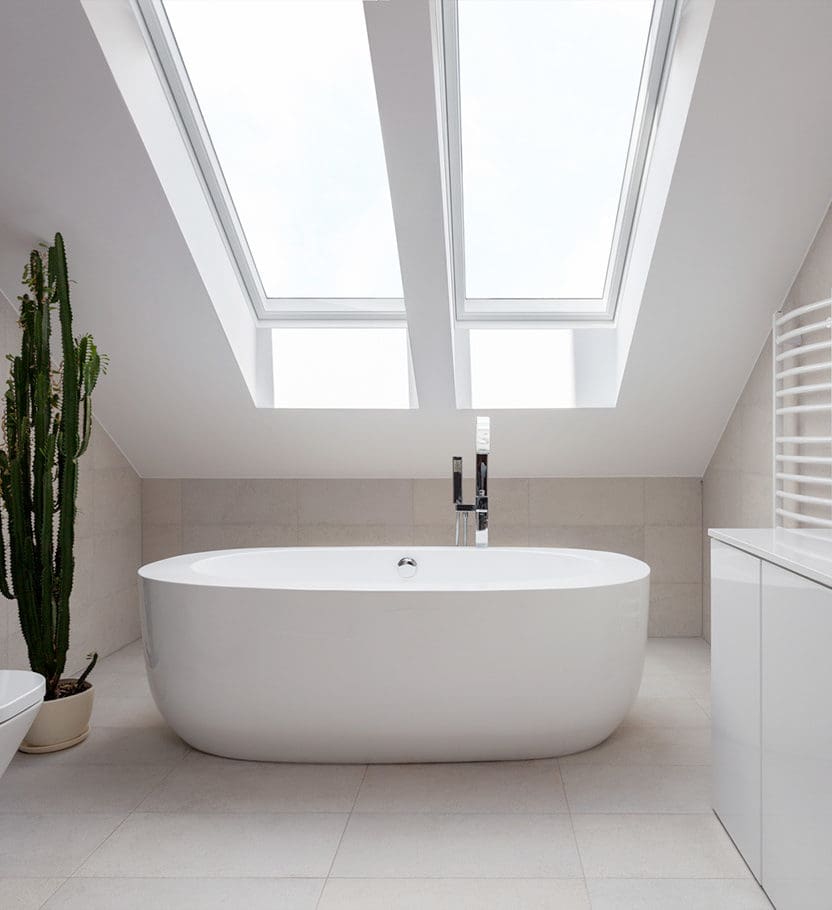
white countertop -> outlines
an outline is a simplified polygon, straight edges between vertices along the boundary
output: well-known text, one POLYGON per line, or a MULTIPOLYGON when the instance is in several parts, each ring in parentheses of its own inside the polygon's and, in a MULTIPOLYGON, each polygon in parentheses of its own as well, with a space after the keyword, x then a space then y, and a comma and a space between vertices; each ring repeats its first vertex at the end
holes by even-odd
POLYGON ((756 529, 709 529, 708 533, 711 538, 742 550, 824 585, 832 587, 832 530, 797 530, 778 528, 760 528, 756 529))

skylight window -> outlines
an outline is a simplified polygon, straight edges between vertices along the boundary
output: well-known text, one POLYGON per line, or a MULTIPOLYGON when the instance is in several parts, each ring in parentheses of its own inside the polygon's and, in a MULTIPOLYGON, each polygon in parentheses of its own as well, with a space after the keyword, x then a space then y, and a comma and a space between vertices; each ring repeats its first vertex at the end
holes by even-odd
POLYGON ((554 314, 595 318, 612 315, 624 264, 669 35, 672 4, 641 0, 445 0, 445 48, 454 252, 458 315, 513 318, 554 314))
POLYGON ((575 406, 575 374, 572 330, 522 329, 489 329, 470 329, 471 406, 476 409, 523 408, 571 408, 575 406))
POLYGON ((356 326, 344 328, 280 328, 272 330, 273 350, 275 406, 279 408, 380 409, 405 409, 411 407, 410 379, 407 330, 403 328, 383 328, 356 326))
POLYGON ((169 30, 162 60, 180 107, 186 111, 185 123, 250 292, 262 313, 404 313, 396 239, 364 16, 361 0, 279 0, 215 0, 211 3, 164 0, 158 26, 169 30))

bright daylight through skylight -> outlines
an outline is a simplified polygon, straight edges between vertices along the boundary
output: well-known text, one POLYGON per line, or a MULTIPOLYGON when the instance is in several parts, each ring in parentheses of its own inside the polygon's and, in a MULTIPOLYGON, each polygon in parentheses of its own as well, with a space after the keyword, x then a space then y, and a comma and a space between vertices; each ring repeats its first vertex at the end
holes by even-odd
POLYGON ((276 407, 409 407, 418 399, 427 407, 571 407, 588 400, 576 378, 606 368, 600 356, 585 370, 583 359, 597 348, 575 333, 612 322, 620 296, 676 8, 675 0, 431 0, 431 15, 411 16, 397 32, 394 4, 341 0, 137 0, 164 74, 259 330, 272 333, 271 353, 276 407), (404 297, 400 252, 409 296, 404 297))
POLYGON ((214 0, 210 3, 163 0, 167 15, 267 298, 402 298, 402 291, 391 205, 362 3, 349 0, 279 0, 214 0))
POLYGON ((560 0, 554 3, 537 0, 458 0, 458 80, 461 141, 465 292, 467 298, 585 298, 601 300, 604 296, 631 139, 636 123, 637 104, 653 7, 652 0, 560 0))

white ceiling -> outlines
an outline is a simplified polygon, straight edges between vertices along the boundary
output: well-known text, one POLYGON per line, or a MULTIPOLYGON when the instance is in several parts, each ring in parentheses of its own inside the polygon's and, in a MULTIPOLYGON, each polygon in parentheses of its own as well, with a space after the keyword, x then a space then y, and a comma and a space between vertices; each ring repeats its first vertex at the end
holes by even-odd
MULTIPOLYGON (((336 476, 446 476, 451 455, 473 451, 474 414, 455 410, 326 412, 257 409, 161 184, 78 0, 4 0, 0 17, 0 288, 14 300, 27 250, 59 228, 68 242, 78 331, 91 331, 111 357, 111 369, 97 393, 95 412, 141 475, 153 477, 336 476)), ((770 315, 780 305, 828 206, 832 192, 832 60, 825 45, 832 30, 832 4, 758 0, 752 5, 721 0, 716 5, 664 208, 621 386, 618 407, 552 411, 502 411, 493 413, 493 472, 501 476, 702 474, 767 334, 770 315)), ((690 22, 710 11, 709 0, 689 0, 683 17, 690 22)))

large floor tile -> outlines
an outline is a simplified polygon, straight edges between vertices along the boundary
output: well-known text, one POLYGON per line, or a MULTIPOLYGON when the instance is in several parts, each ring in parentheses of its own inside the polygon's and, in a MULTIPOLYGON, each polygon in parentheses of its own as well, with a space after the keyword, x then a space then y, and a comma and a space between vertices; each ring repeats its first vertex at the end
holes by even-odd
POLYGON ((142 803, 139 811, 247 813, 268 812, 350 812, 365 770, 361 765, 323 765, 264 763, 228 760, 194 752, 185 758, 169 776, 142 803))
POLYGON ((685 698, 691 694, 682 683, 672 673, 645 673, 642 679, 638 694, 638 698, 685 698))
POLYGON ((710 697, 711 687, 710 672, 685 672, 677 674, 675 677, 684 688, 686 694, 697 699, 710 697))
POLYGON ((323 883, 322 879, 232 879, 74 878, 66 881, 44 906, 44 910, 147 910, 152 907, 161 910, 253 910, 315 910, 323 883))
POLYGON ((576 815, 572 818, 585 873, 588 878, 744 878, 749 876, 748 870, 724 830, 712 814, 694 815, 576 815))
POLYGON ((573 878, 582 875, 569 818, 563 815, 355 814, 351 817, 337 853, 332 873, 336 877, 382 878, 389 877, 486 877, 573 878))
POLYGON ((328 879, 318 910, 521 910, 591 910, 583 880, 527 880, 469 879, 465 880, 443 879, 328 879))
POLYGON ((771 905, 758 885, 752 879, 740 880, 619 880, 587 880, 593 910, 772 910, 771 905))
POLYGON ((587 763, 565 767, 563 771, 565 788, 571 810, 577 813, 708 813, 711 808, 711 776, 709 767, 702 765, 687 766, 677 765, 606 765, 587 763))
POLYGON ((674 673, 708 671, 710 662, 710 646, 701 638, 653 638, 648 640, 647 653, 672 669, 674 673))
POLYGON ((169 727, 159 726, 137 727, 109 727, 93 724, 87 740, 75 747, 58 752, 42 755, 27 755, 19 752, 14 761, 14 765, 29 765, 38 764, 53 767, 57 765, 142 764, 176 765, 190 749, 169 727))
POLYGON ((694 698, 688 696, 681 698, 646 697, 638 699, 624 721, 624 726, 651 727, 708 727, 710 722, 707 714, 694 698))
POLYGON ((711 744, 710 729, 706 727, 677 728, 669 727, 625 727, 619 729, 604 742, 592 749, 561 758, 559 762, 562 771, 571 766, 585 764, 680 765, 709 765, 711 761, 711 744))
POLYGON ((34 877, 64 877, 72 874, 78 867, 124 820, 124 816, 102 815, 0 815, 0 877, 18 877, 23 874, 34 877))
POLYGON ((545 761, 410 765, 397 766, 391 765, 369 766, 354 809, 359 812, 508 813, 518 812, 533 813, 568 812, 556 760, 545 761))
POLYGON ((92 718, 92 724, 96 726, 126 726, 135 728, 145 726, 166 726, 164 721, 150 695, 128 695, 122 696, 97 694, 94 702, 92 718))
POLYGON ((242 815, 134 813, 102 847, 94 853, 78 872, 81 876, 168 877, 287 877, 291 876, 318 877, 326 876, 346 821, 347 815, 318 813, 242 815))
POLYGON ((125 814, 133 810, 152 789, 158 785, 170 770, 168 766, 146 765, 65 765, 63 771, 44 763, 30 762, 12 764, 0 781, 0 813, 26 813, 125 814))
POLYGON ((5 910, 38 910, 42 907, 44 902, 59 886, 62 882, 62 878, 18 878, 4 879, 0 878, 0 906, 5 910))
POLYGON ((92 678, 95 687, 96 697, 151 697, 150 687, 144 667, 131 670, 120 670, 96 669, 92 678))

